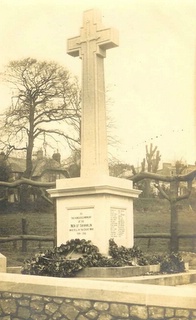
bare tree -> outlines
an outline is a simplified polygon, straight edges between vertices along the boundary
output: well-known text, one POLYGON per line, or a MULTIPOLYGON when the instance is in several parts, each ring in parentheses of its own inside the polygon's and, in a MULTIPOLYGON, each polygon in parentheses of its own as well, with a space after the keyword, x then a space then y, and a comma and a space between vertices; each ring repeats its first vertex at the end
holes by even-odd
MULTIPOLYGON (((159 150, 158 150, 156 145, 154 148, 152 142, 149 147, 146 144, 146 155, 144 159, 143 159, 141 163, 141 167, 140 171, 143 172, 149 172, 156 173, 158 169, 161 158, 161 156, 159 150)), ((143 179, 137 182, 140 182, 138 186, 139 189, 142 189, 143 193, 142 192, 143 197, 144 197, 148 198, 151 194, 150 180, 148 179, 143 179)), ((133 174, 136 174, 136 170, 134 166, 132 166, 132 170, 133 174)))
MULTIPOLYGON (((6 161, 6 156, 4 152, 1 152, 0 155, 0 183, 1 181, 8 182, 9 180, 11 175, 10 168, 7 164, 6 161)), ((0 204, 2 207, 2 203, 6 201, 7 199, 7 191, 5 186, 4 188, 0 188, 0 204)))
POLYGON ((170 205, 170 212, 171 216, 170 225, 170 232, 171 236, 170 243, 170 252, 178 252, 178 218, 177 203, 182 200, 187 199, 190 197, 192 189, 192 183, 196 176, 196 170, 193 170, 192 172, 182 175, 182 171, 183 167, 177 161, 176 172, 173 176, 167 175, 163 175, 155 173, 147 172, 133 173, 135 174, 126 177, 134 182, 132 183, 137 183, 143 179, 147 179, 155 181, 155 186, 159 191, 163 197, 169 201, 170 205), (180 182, 185 182, 187 185, 187 189, 185 193, 179 196, 178 190, 180 182), (160 185, 160 181, 170 183, 170 188, 169 192, 165 191, 161 185, 160 185))
POLYGON ((40 62, 35 59, 28 58, 23 60, 13 61, 9 63, 4 74, 4 80, 10 84, 14 94, 12 97, 12 104, 5 113, 4 123, 0 129, 1 133, 1 137, 6 136, 6 142, 3 147, 7 146, 9 152, 13 150, 26 150, 26 170, 23 177, 31 179, 32 169, 32 158, 33 150, 36 140, 42 138, 59 139, 59 137, 63 138, 65 143, 70 147, 73 147, 79 143, 80 101, 80 92, 76 78, 71 77, 70 73, 66 69, 54 62, 40 62), (63 131, 61 124, 64 123, 63 131))

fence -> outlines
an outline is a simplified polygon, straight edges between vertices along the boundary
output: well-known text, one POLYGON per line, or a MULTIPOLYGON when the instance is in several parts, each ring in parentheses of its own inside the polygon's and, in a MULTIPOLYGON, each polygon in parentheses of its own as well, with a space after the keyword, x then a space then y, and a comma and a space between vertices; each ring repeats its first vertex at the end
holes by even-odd
MULTIPOLYGON (((56 240, 54 236, 49 236, 29 235, 28 232, 28 224, 26 219, 22 218, 21 222, 22 224, 22 235, 17 235, 5 237, 0 237, 0 243, 13 242, 13 246, 15 250, 17 247, 17 243, 18 241, 22 241, 22 252, 27 252, 27 247, 28 241, 37 241, 39 242, 39 246, 41 249, 41 243, 44 242, 52 242, 54 246, 56 242, 56 240)), ((170 233, 140 233, 134 235, 135 240, 136 239, 147 239, 147 246, 150 247, 152 238, 153 239, 166 239, 170 241, 171 237, 170 233)), ((195 252, 196 250, 196 234, 190 234, 192 233, 188 234, 179 234, 178 237, 178 242, 182 239, 192 239, 191 251, 195 252)))
POLYGON ((30 235, 28 233, 28 224, 26 219, 24 218, 23 217, 21 221, 22 225, 22 235, 16 235, 5 237, 0 237, 0 243, 13 242, 13 248, 16 249, 17 249, 17 243, 18 241, 22 241, 22 252, 27 252, 27 245, 28 241, 38 241, 39 243, 39 248, 41 248, 41 243, 50 241, 54 243, 52 244, 55 245, 55 237, 53 236, 48 236, 30 235))
MULTIPOLYGON (((147 246, 150 247, 152 238, 153 239, 165 239, 170 240, 171 238, 171 234, 169 233, 139 233, 133 236, 135 237, 133 238, 138 239, 148 239, 147 246)), ((180 247, 179 243, 180 239, 192 239, 192 243, 190 251, 196 252, 196 233, 192 234, 193 233, 185 234, 181 234, 183 233, 179 234, 178 233, 177 239, 178 237, 178 245, 179 249, 180 247)))

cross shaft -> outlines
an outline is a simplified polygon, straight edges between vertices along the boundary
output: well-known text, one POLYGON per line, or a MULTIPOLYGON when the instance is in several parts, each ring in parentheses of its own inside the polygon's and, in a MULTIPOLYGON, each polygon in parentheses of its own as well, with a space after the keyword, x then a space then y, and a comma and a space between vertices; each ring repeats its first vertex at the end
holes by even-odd
POLYGON ((95 10, 89 10, 84 12, 83 22, 83 26, 81 29, 80 36, 68 39, 68 48, 67 53, 75 57, 78 56, 82 59, 82 116, 81 139, 81 177, 86 177, 98 175, 109 175, 108 164, 107 137, 106 119, 105 96, 104 69, 104 59, 106 55, 106 50, 118 46, 118 36, 116 31, 111 28, 103 28, 101 22, 101 16, 99 12, 95 10))

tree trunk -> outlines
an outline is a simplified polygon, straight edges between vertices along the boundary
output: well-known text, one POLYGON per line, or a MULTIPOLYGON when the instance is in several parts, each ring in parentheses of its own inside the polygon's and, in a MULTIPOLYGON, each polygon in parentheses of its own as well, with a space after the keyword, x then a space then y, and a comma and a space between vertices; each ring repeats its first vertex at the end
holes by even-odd
POLYGON ((27 147, 26 164, 26 171, 25 169, 24 177, 30 179, 32 175, 32 157, 34 142, 34 126, 35 108, 34 103, 31 103, 30 105, 29 122, 29 127, 28 140, 27 147))
POLYGON ((30 139, 29 140, 28 146, 27 148, 26 163, 26 169, 24 175, 25 178, 31 179, 32 175, 32 160, 33 144, 33 138, 32 138, 30 139))
POLYGON ((151 189, 150 184, 151 181, 149 179, 145 179, 144 181, 144 185, 143 196, 145 198, 149 198, 151 193, 151 189))
MULTIPOLYGON (((32 160, 33 144, 33 140, 31 139, 29 139, 29 143, 27 147, 26 165, 26 169, 23 175, 24 178, 32 179, 32 160)), ((30 203, 31 202, 30 199, 29 186, 27 185, 23 185, 19 187, 20 193, 20 204, 21 210, 26 211, 26 209, 30 203)))
POLYGON ((174 181, 170 183, 170 214, 171 212, 170 229, 171 236, 170 245, 170 252, 178 252, 179 247, 178 242, 178 218, 177 205, 178 191, 179 183, 176 181, 174 181))
POLYGON ((179 248, 178 239, 178 215, 176 201, 171 201, 170 204, 170 211, 171 215, 170 230, 171 235, 170 244, 170 252, 178 252, 179 248))
MULTIPOLYGON (((30 106, 29 119, 29 126, 28 139, 26 157, 26 169, 23 175, 24 178, 31 179, 32 177, 32 171, 33 167, 32 162, 32 158, 34 142, 34 124, 35 108, 34 104, 31 100, 30 106)), ((30 204, 30 195, 28 191, 28 188, 30 188, 26 185, 20 187, 20 200, 21 198, 20 205, 22 210, 25 210, 28 205, 29 202, 30 204)))

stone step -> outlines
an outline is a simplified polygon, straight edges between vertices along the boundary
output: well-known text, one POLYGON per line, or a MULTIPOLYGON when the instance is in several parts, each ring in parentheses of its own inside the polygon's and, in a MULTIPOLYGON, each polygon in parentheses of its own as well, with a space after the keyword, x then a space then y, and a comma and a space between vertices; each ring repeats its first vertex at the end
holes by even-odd
POLYGON ((131 283, 146 284, 150 285, 167 286, 183 286, 181 285, 195 287, 196 285, 196 270, 191 270, 181 273, 173 274, 169 274, 149 275, 139 276, 116 278, 101 278, 103 279, 97 278, 93 278, 93 280, 100 281, 109 281, 114 282, 131 283))
POLYGON ((88 278, 120 278, 138 276, 144 275, 150 273, 156 273, 160 272, 160 265, 148 265, 144 266, 135 266, 115 267, 96 267, 86 268, 80 271, 77 275, 77 277, 88 278))
MULTIPOLYGON (((160 266, 158 265, 149 265, 145 266, 135 266, 115 267, 96 267, 86 268, 80 271, 76 276, 76 277, 85 278, 124 278, 144 275, 150 273, 156 273, 160 272, 160 266)), ((19 267, 7 267, 7 273, 17 273, 17 274, 21 273, 21 271, 22 267, 18 266, 19 267)))
POLYGON ((7 267, 7 273, 9 273, 20 274, 22 269, 22 267, 21 266, 18 266, 14 267, 7 267))

